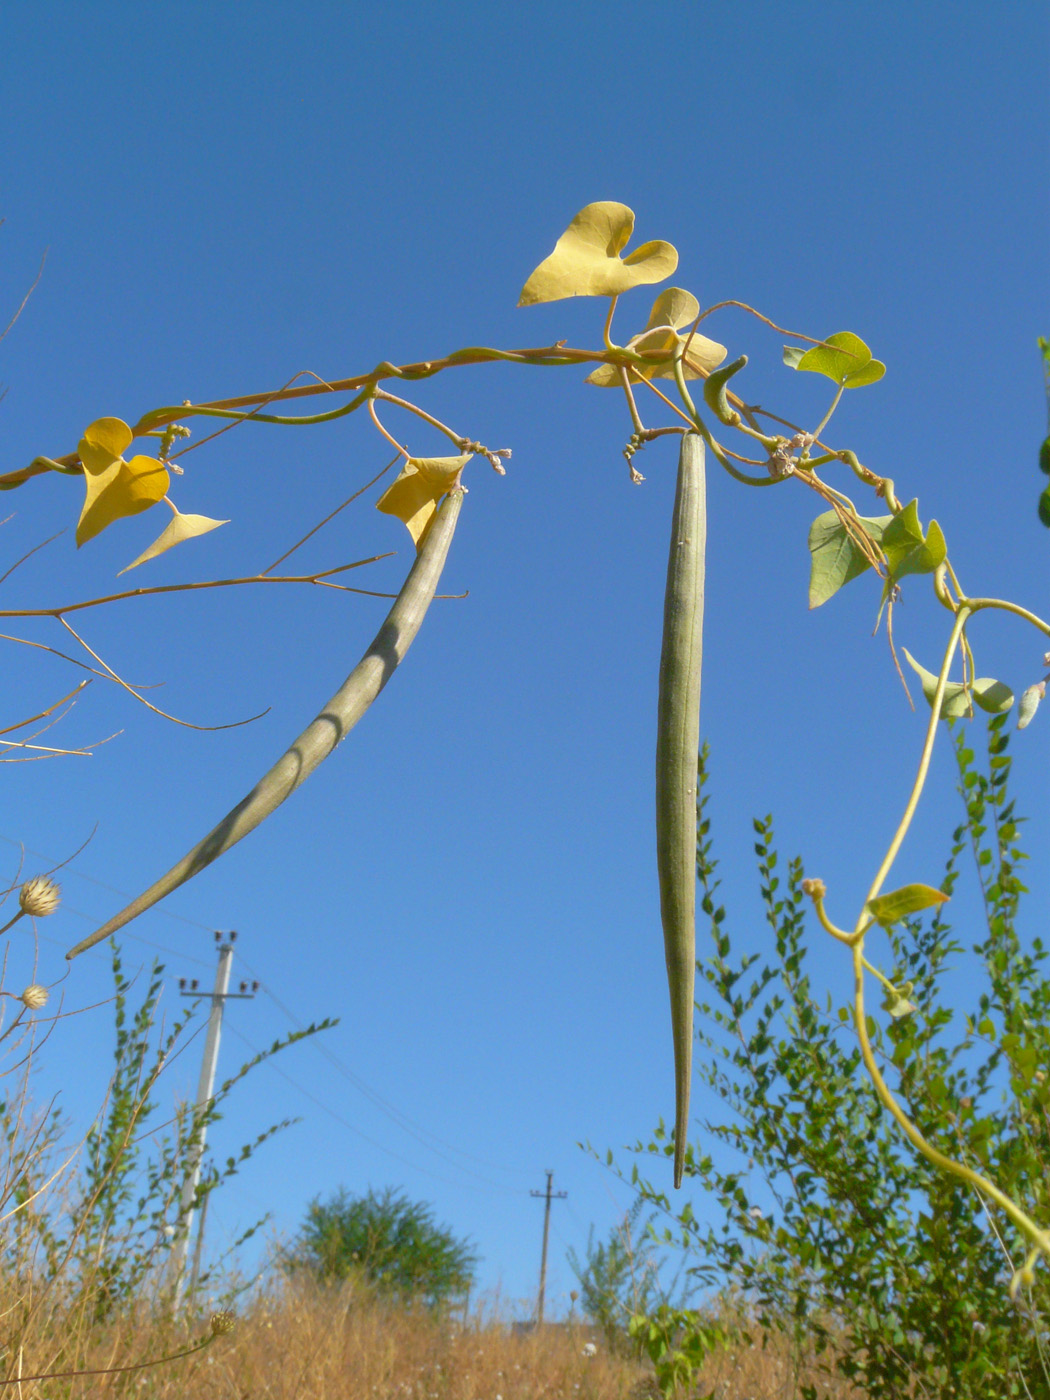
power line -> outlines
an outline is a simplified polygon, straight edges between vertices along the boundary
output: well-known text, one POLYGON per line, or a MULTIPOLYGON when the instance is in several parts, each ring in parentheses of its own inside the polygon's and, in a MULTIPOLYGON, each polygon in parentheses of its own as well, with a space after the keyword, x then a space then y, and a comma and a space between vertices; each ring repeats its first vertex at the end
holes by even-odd
MULTIPOLYGON (((65 869, 83 879, 125 899, 134 897, 127 892, 84 872, 76 867, 69 865, 65 869)), ((0 833, 0 840, 17 847, 57 868, 63 864, 58 858, 28 847, 22 842, 0 833)), ((197 920, 176 913, 170 910, 158 907, 155 913, 198 928, 210 933, 214 932, 212 927, 197 920)))
MULTIPOLYGON (((459 1170, 464 1170, 462 1159, 492 1171, 523 1175, 529 1170, 502 1163, 491 1162, 448 1142, 395 1107, 352 1070, 323 1043, 317 1042, 314 1048, 360 1093, 405 1132, 428 1150, 459 1170)), ((166 954, 203 967, 212 966, 206 960, 124 930, 122 936, 166 954)), ((242 957, 241 962, 252 977, 259 981, 261 989, 296 1029, 303 1030, 305 1025, 242 957)), ((71 865, 64 868, 70 873, 124 899, 133 898, 129 893, 71 865)), ((0 839, 54 866, 61 864, 55 857, 26 846, 21 842, 0 833, 0 839)), ((211 926, 158 906, 155 912, 209 933, 215 933, 211 926)), ((63 910, 92 923, 96 922, 95 916, 87 914, 63 901, 63 910)), ((492 1182, 477 1172, 471 1173, 496 1189, 519 1193, 521 1189, 492 1182)), ((58 943, 62 941, 39 935, 47 941, 58 943)), ((380 1144, 373 1144, 382 1150, 391 1152, 380 1144)))
MULTIPOLYGON (((276 1065, 270 1058, 266 1062, 272 1071, 284 1079, 294 1088, 348 1130, 371 1146, 400 1162, 411 1169, 446 1184, 462 1189, 465 1183, 461 1180, 453 1181, 413 1162, 368 1135, 276 1065)), ((525 1193, 517 1188, 479 1178, 488 1186, 498 1191, 517 1195, 525 1193)), ((256 1055, 263 1053, 245 1036, 233 1027, 229 1027, 230 1032, 243 1042, 256 1055)))
MULTIPOLYGON (((492 1163, 450 1143, 404 1114, 385 1099, 342 1061, 323 1042, 316 1042, 315 1047, 348 1082, 406 1132, 429 1150, 460 1169, 461 1163, 433 1146, 434 1142, 466 1160, 491 1170, 523 1174, 528 1170, 503 1164, 492 1163)), ((260 988, 296 1028, 302 1030, 304 1025, 260 977, 260 988)), ((243 963, 254 978, 260 975, 243 963)))

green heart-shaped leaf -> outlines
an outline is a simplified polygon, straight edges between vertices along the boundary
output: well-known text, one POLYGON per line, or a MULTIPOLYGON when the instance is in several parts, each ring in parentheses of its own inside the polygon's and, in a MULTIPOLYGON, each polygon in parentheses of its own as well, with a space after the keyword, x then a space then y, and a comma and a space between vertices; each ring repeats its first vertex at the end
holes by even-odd
POLYGON ((636 286, 659 282, 673 274, 678 262, 677 250, 663 240, 645 243, 623 259, 619 255, 630 239, 634 224, 634 214, 626 205, 604 201, 590 204, 580 211, 558 241, 552 253, 530 275, 521 293, 518 305, 523 306, 575 296, 616 296, 636 286))
MULTIPOLYGON (((871 566, 869 560, 844 525, 836 512, 832 510, 817 517, 810 526, 809 547, 811 554, 811 569, 809 591, 809 608, 813 609, 823 604, 846 583, 858 576, 871 566)), ((878 518, 860 518, 857 522, 876 544, 880 544, 887 526, 893 519, 892 515, 878 518)))
POLYGON ((885 364, 874 359, 867 344, 852 332, 840 332, 827 337, 825 344, 805 350, 800 347, 784 346, 783 357, 785 364, 798 370, 823 374, 837 384, 849 388, 861 387, 876 382, 885 375, 885 364))
POLYGON ((1009 711, 1014 702, 1014 696, 1010 688, 1000 681, 990 678, 979 678, 973 681, 971 688, 975 702, 988 713, 999 714, 1009 711))
POLYGON ((937 521, 931 521, 928 532, 924 532, 918 517, 916 498, 901 510, 885 528, 881 542, 888 564, 887 591, 901 578, 908 574, 933 572, 943 563, 947 553, 946 542, 937 521))

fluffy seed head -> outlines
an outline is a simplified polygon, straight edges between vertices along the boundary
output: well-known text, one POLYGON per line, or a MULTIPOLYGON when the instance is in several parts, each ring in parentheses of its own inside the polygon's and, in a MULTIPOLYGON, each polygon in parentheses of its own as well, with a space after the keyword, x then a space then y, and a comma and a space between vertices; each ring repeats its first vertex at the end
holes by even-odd
POLYGON ((41 1010, 48 1001, 49 993, 47 988, 39 984, 32 984, 27 986, 21 995, 20 999, 29 1010, 41 1010))
POLYGON ((60 903, 60 886, 46 875, 39 875, 25 882, 19 892, 19 904, 23 913, 36 917, 42 917, 53 913, 60 903))
POLYGON ((211 1335, 216 1336, 228 1334, 234 1330, 235 1322, 235 1315, 230 1311, 225 1309, 212 1314, 210 1320, 211 1335))

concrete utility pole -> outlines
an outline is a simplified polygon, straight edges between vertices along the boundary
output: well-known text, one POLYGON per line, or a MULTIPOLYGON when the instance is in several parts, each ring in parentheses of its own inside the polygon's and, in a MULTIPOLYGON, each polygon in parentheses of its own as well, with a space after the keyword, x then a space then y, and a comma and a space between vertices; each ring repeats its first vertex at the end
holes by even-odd
MULTIPOLYGON (((194 1117, 199 1123, 213 1098, 224 1004, 227 999, 252 999, 259 985, 241 982, 239 992, 228 992, 236 931, 231 931, 226 942, 220 932, 215 933, 219 958, 204 1046, 194 1117)), ((170 1269, 176 1306, 181 1302, 185 1289, 185 1270, 194 1213, 193 1204, 199 1183, 201 1164, 205 1146, 206 1128, 202 1123, 188 1155, 176 1227, 176 1237, 172 1247, 170 1269)), ((191 1287, 195 1285, 200 1266, 204 1213, 203 1208, 194 1259, 191 1287)), ((200 999, 208 994, 199 990, 196 978, 187 985, 186 979, 180 979, 180 995, 200 999)))
POLYGON ((547 1169, 546 1174, 547 1179, 545 1191, 530 1191, 531 1196, 545 1198, 545 1207, 539 1288, 537 1308, 537 1326, 543 1325, 546 1282, 547 1259, 551 1203, 552 1199, 567 1199, 567 1191, 552 1192, 553 1171, 547 1169))

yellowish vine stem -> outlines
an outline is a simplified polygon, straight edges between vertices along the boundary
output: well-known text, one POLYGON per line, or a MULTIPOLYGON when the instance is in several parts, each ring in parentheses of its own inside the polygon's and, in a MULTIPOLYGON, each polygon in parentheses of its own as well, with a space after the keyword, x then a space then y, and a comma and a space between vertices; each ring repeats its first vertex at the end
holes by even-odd
POLYGON ((864 1002, 864 978, 865 962, 862 942, 858 941, 853 948, 855 995, 855 1021, 862 1057, 879 1099, 915 1148, 934 1166, 974 1187, 1000 1206, 1035 1249, 1050 1257, 1050 1233, 1043 1230, 1008 1196, 981 1174, 947 1156, 932 1146, 906 1116, 886 1084, 876 1062, 867 1030, 864 1002))
MULTIPOLYGON (((950 637, 939 673, 926 734, 916 777, 903 814, 885 855, 876 873, 864 902, 864 909, 878 895, 899 851, 915 813, 927 778, 949 671, 958 643, 971 612, 971 603, 969 599, 956 613, 950 637)), ((861 935, 866 917, 863 908, 853 933, 861 935)))

